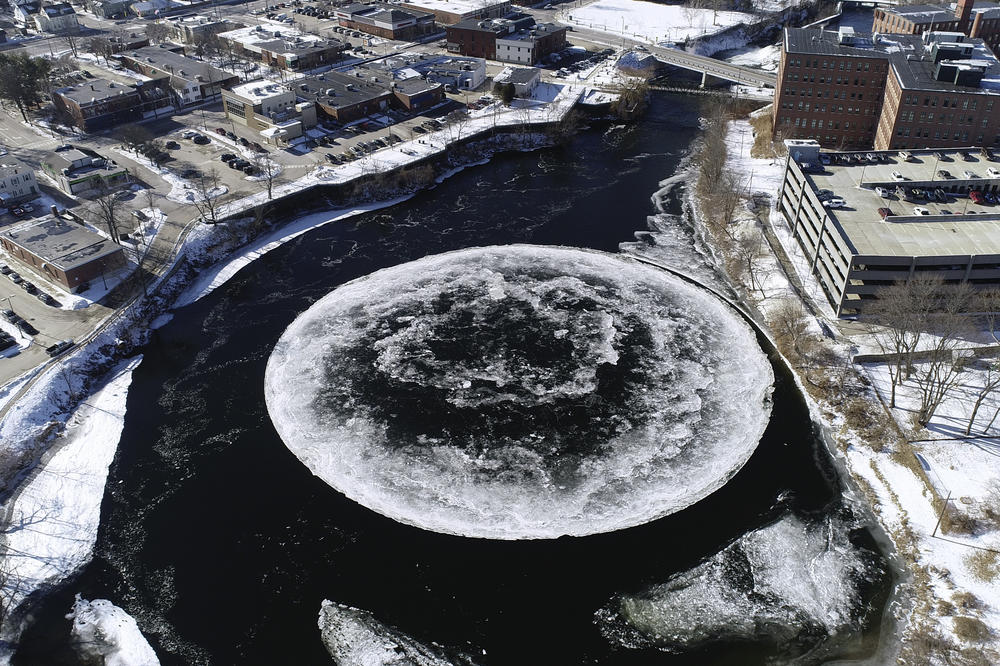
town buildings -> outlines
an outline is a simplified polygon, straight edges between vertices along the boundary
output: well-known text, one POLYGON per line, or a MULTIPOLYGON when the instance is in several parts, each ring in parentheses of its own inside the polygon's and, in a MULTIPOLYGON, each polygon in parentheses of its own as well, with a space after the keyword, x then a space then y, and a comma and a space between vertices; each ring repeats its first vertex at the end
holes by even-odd
POLYGON ((348 123, 368 115, 386 111, 392 102, 393 94, 388 86, 359 77, 346 75, 338 72, 330 71, 319 75, 295 80, 293 87, 295 95, 301 100, 314 103, 320 116, 335 122, 348 123))
POLYGON ((463 55, 520 64, 531 65, 538 63, 548 55, 563 50, 566 46, 566 27, 553 24, 536 24, 531 16, 515 15, 504 19, 464 20, 447 28, 447 47, 449 51, 463 55))
POLYGON ((122 53, 117 56, 126 67, 153 78, 164 76, 168 77, 168 85, 177 106, 185 106, 216 97, 221 93, 222 88, 234 85, 239 81, 239 76, 218 69, 205 62, 193 59, 162 46, 146 47, 122 53))
POLYGON ((282 141, 288 141, 302 136, 306 130, 317 125, 317 114, 315 105, 310 102, 301 102, 289 85, 273 81, 257 81, 232 87, 222 92, 225 113, 229 119, 256 131, 269 141, 276 144, 282 141))
POLYGON ((273 67, 290 71, 300 71, 312 69, 341 60, 348 45, 337 39, 321 37, 289 28, 272 28, 260 26, 252 26, 224 32, 218 34, 219 38, 228 42, 238 51, 273 67))
POLYGON ((978 149, 871 152, 851 154, 819 153, 819 144, 810 140, 789 140, 789 155, 776 207, 809 261, 809 270, 817 277, 838 317, 862 313, 880 288, 921 275, 940 277, 948 283, 967 282, 978 288, 1000 288, 1000 212, 992 205, 979 205, 967 194, 973 190, 991 196, 1000 191, 1000 162, 990 159, 991 152, 978 149), (829 165, 817 168, 825 160, 829 165))
POLYGON ((515 92, 515 97, 529 98, 540 82, 540 70, 536 68, 514 68, 508 67, 495 77, 494 82, 497 84, 513 84, 515 92))
POLYGON ((426 69, 426 76, 428 80, 437 82, 455 89, 470 90, 478 89, 486 80, 486 62, 483 58, 461 57, 450 57, 437 60, 426 69))
POLYGON ((52 215, 4 229, 0 235, 0 245, 5 251, 41 276, 74 293, 90 281, 118 270, 127 264, 122 247, 101 235, 88 230, 79 224, 52 215))
POLYGON ((113 160, 108 159, 87 148, 64 144, 42 160, 41 167, 63 193, 78 196, 102 194, 128 184, 130 180, 127 170, 119 165, 113 160))
POLYGON ((776 138, 811 138, 828 148, 875 149, 992 145, 1000 135, 1000 108, 995 108, 1000 98, 1000 63, 982 41, 954 33, 930 32, 921 35, 858 35, 846 27, 837 32, 803 29, 785 29, 773 113, 773 131, 776 138))
POLYGON ((958 0, 955 6, 918 4, 889 7, 875 7, 873 18, 873 33, 920 34, 931 31, 943 31, 960 32, 969 37, 982 39, 994 52, 1000 41, 1000 5, 992 2, 969 0, 958 0))
POLYGON ((125 84, 104 79, 91 79, 84 83, 55 90, 52 95, 54 106, 70 123, 86 132, 92 132, 114 127, 137 120, 149 115, 155 115, 158 109, 166 109, 170 104, 170 95, 166 88, 167 80, 165 76, 150 81, 125 84))
POLYGON ((13 13, 15 21, 22 26, 41 32, 56 34, 76 32, 79 27, 75 10, 67 3, 44 4, 36 0, 13 2, 13 13))
POLYGON ((492 18, 499 18, 507 15, 511 10, 511 2, 507 0, 404 0, 399 6, 408 9, 433 13, 438 24, 451 25, 464 20, 492 18))
POLYGON ((398 6, 378 3, 372 4, 356 4, 334 9, 334 16, 341 26, 385 38, 397 40, 414 40, 435 30, 435 18, 433 13, 410 9, 403 9, 398 6))
POLYGON ((243 24, 199 14, 167 18, 165 22, 169 28, 173 39, 186 44, 192 44, 216 34, 241 28, 243 24))
POLYGON ((34 172, 31 168, 11 156, 7 155, 0 159, 0 206, 9 206, 15 203, 32 199, 40 194, 34 172))

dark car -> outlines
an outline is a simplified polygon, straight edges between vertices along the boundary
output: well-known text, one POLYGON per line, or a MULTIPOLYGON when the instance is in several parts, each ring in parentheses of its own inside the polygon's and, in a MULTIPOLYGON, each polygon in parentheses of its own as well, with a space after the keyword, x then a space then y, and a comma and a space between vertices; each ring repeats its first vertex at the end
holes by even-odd
POLYGON ((9 309, 5 309, 0 312, 6 320, 12 323, 15 323, 18 317, 13 310, 9 309))
POLYGON ((236 155, 231 153, 223 153, 220 157, 220 161, 228 163, 234 160, 238 159, 236 155))
POLYGON ((27 213, 26 212, 23 208, 17 207, 15 207, 10 209, 10 211, 13 215, 18 217, 23 216, 27 213))
POLYGON ((244 137, 239 137, 239 140, 238 140, 241 145, 246 147, 250 145, 250 142, 244 137))
POLYGON ((21 319, 17 322, 18 327, 25 333, 29 335, 34 335, 38 333, 38 330, 25 320, 21 319))
POLYGON ((16 284, 22 283, 23 279, 17 272, 12 272, 8 274, 8 278, 16 284))
POLYGON ((23 281, 20 285, 24 290, 30 294, 33 294, 37 292, 37 288, 34 284, 27 281, 23 281))
POLYGON ((170 140, 165 143, 165 148, 169 150, 175 150, 180 148, 180 144, 176 141, 170 140))
POLYGON ((206 136, 201 134, 196 134, 191 140, 196 144, 201 145, 205 145, 211 143, 210 139, 206 136))
POLYGON ((234 132, 230 131, 226 131, 225 134, 229 139, 233 140, 237 140, 237 136, 234 132))
POLYGON ((231 167, 238 170, 243 170, 247 167, 252 165, 248 161, 241 159, 233 161, 230 165, 231 167))
POLYGON ((196 169, 186 169, 181 173, 181 177, 186 179, 197 178, 200 176, 200 172, 196 169))
POLYGON ((938 201, 943 203, 949 201, 946 192, 942 188, 938 187, 934 191, 934 195, 937 200, 938 201))
POLYGON ((76 344, 71 340, 63 340, 46 348, 46 351, 50 357, 55 357, 71 349, 76 344))
POLYGON ((12 272, 12 270, 8 265, 4 264, 0 265, 0 274, 7 275, 12 272))
POLYGON ((984 198, 987 203, 995 205, 998 201, 997 195, 992 192, 984 192, 984 198))
POLYGON ((227 130, 221 127, 217 127, 215 131, 219 134, 223 136, 227 135, 227 130))
POLYGON ((261 153, 266 152, 266 150, 257 142, 253 142, 252 141, 251 146, 256 152, 261 153))
POLYGON ((251 176, 255 175, 256 171, 256 166, 255 168, 252 164, 242 168, 243 172, 250 176, 251 176))

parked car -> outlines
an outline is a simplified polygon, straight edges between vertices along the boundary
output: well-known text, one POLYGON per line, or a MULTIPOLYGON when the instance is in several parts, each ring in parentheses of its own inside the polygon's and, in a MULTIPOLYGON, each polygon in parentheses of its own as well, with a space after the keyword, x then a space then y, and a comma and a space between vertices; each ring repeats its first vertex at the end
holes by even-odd
POLYGON ((248 175, 248 176, 252 176, 256 174, 257 169, 251 164, 242 169, 244 173, 248 175))
POLYGON ((8 278, 16 284, 20 284, 24 279, 16 272, 12 272, 8 274, 8 278))
POLYGON ((8 322, 15 323, 18 317, 13 310, 9 309, 3 309, 0 313, 8 322))
POLYGON ((876 186, 875 191, 878 196, 884 198, 888 198, 891 194, 889 190, 880 186, 876 186))
POLYGON ((4 264, 0 264, 0 274, 7 275, 12 272, 12 270, 8 265, 4 264))
POLYGON ((892 171, 891 174, 892 178, 898 181, 899 180, 904 180, 904 178, 900 172, 896 171, 892 171))
POLYGON ((11 214, 17 217, 20 217, 26 215, 26 211, 20 207, 15 207, 10 209, 11 214))
POLYGON ((832 198, 823 202, 823 205, 829 208, 840 208, 846 205, 846 200, 839 198, 832 198))
POLYGON ((971 190, 969 193, 969 197, 974 203, 978 204, 982 204, 985 200, 981 191, 975 190, 971 190))
POLYGON ((221 127, 217 127, 215 131, 219 134, 223 136, 227 135, 227 131, 223 128, 221 127))
POLYGON ((975 160, 974 159, 973 157, 970 153, 966 152, 962 152, 961 154, 964 161, 970 162, 975 160))
POLYGON ((58 356, 72 348, 76 343, 72 340, 63 340, 46 348, 46 351, 50 357, 54 357, 58 356))
POLYGON ((32 283, 25 280, 20 285, 24 290, 30 294, 35 294, 38 290, 36 286, 32 283))
POLYGON ((949 171, 942 169, 941 169, 937 171, 938 178, 947 179, 953 178, 952 177, 949 171))
POLYGON ((913 210, 914 214, 917 215, 930 215, 930 211, 926 208, 917 206, 913 210))
POLYGON ((17 325, 21 331, 29 335, 34 335, 38 333, 38 330, 28 322, 22 318, 19 318, 17 325))
POLYGON ((963 172, 964 178, 969 179, 977 179, 978 177, 977 175, 969 170, 966 170, 963 172))
POLYGON ((220 157, 220 161, 227 163, 236 159, 237 159, 237 155, 230 153, 223 153, 220 157))
POLYGON ((878 213, 882 219, 884 219, 889 216, 893 215, 893 212, 887 207, 878 207, 878 213))
POLYGON ((948 196, 946 192, 940 187, 934 188, 934 195, 936 200, 942 203, 948 202, 948 196))
POLYGON ((170 140, 165 143, 165 148, 169 150, 175 150, 180 148, 180 145, 177 141, 170 140))
POLYGON ((201 145, 205 145, 211 143, 210 139, 206 136, 201 134, 196 134, 191 140, 196 144, 201 145))
POLYGON ((984 197, 987 203, 994 205, 998 203, 998 199, 996 194, 992 192, 985 192, 984 197))
POLYGON ((250 145, 250 143, 247 139, 243 137, 239 137, 238 141, 242 146, 246 147, 250 145))
POLYGON ((181 177, 185 179, 189 179, 196 178, 200 177, 200 172, 196 169, 186 169, 181 173, 181 177))

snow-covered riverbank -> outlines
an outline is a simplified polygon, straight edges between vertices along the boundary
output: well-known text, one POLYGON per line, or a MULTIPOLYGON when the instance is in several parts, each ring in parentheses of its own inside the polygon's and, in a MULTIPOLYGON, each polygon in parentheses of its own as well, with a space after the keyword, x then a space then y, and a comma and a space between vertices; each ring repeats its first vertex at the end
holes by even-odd
MULTIPOLYGON (((100 510, 109 467, 115 455, 124 423, 127 395, 132 373, 142 357, 136 357, 116 367, 106 384, 80 405, 69 419, 61 444, 46 454, 42 462, 5 508, 6 527, 3 537, 5 555, 2 567, 7 582, 16 581, 17 585, 7 584, 3 590, 5 608, 17 608, 31 593, 60 582, 75 572, 90 560, 100 521, 100 510)), ((8 626, 3 635, 5 645, 16 636, 17 628, 8 626)), ((0 653, 0 664, 11 656, 0 653)))

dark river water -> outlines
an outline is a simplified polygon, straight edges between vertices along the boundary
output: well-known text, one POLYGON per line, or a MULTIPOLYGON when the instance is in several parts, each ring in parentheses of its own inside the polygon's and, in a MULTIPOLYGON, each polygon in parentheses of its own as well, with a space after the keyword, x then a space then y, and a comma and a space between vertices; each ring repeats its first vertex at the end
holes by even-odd
MULTIPOLYGON (((629 128, 594 126, 564 147, 495 157, 489 164, 468 169, 399 206, 311 231, 258 259, 209 296, 174 313, 174 319, 155 333, 133 377, 122 441, 108 481, 95 559, 78 578, 47 598, 24 635, 15 664, 78 664, 69 643, 68 611, 74 594, 111 600, 135 617, 164 664, 330 664, 315 623, 324 598, 372 611, 378 619, 419 640, 441 644, 470 655, 478 664, 754 664, 782 655, 770 642, 722 642, 683 654, 612 645, 595 623, 594 614, 617 595, 634 592, 692 566, 744 534, 790 510, 810 520, 843 509, 837 478, 790 377, 777 364, 773 417, 760 445, 744 469, 722 489, 685 511, 643 526, 609 534, 542 541, 501 542, 436 534, 397 523, 350 501, 313 476, 282 444, 269 420, 263 393, 264 366, 277 339, 297 315, 339 284, 373 271, 435 253, 472 246, 513 243, 556 244, 615 251, 658 212, 650 197, 680 165, 698 131, 699 99, 658 95, 645 119, 629 128)), ((876 634, 888 585, 885 577, 866 587, 859 637, 848 637, 839 654, 865 654, 876 634)), ((851 537, 863 548, 874 548, 863 528, 851 537)), ((679 213, 679 203, 667 196, 667 213, 679 213)))

